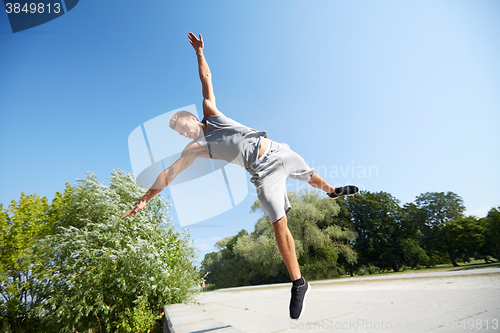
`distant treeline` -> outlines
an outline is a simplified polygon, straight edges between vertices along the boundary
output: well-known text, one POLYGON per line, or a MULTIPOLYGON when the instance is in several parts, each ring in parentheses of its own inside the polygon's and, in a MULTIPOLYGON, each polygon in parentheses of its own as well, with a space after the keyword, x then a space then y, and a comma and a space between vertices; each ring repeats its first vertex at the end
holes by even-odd
MULTIPOLYGON (((399 200, 385 192, 363 192, 353 197, 341 198, 334 201, 314 191, 289 192, 289 197, 293 208, 288 215, 288 224, 295 241, 298 260, 303 275, 310 280, 332 278, 347 274, 371 273, 412 268, 430 267, 443 263, 468 262, 472 259, 484 259, 487 263, 500 258, 500 208, 491 208, 486 218, 466 217, 462 198, 453 192, 430 192, 419 195, 414 202, 401 206, 399 200)), ((207 254, 202 262, 202 271, 206 276, 206 281, 218 288, 282 282, 289 282, 289 276, 277 247, 271 222, 257 200, 252 207, 253 211, 261 211, 264 215, 257 221, 253 232, 241 231, 216 243, 219 251, 207 254)))

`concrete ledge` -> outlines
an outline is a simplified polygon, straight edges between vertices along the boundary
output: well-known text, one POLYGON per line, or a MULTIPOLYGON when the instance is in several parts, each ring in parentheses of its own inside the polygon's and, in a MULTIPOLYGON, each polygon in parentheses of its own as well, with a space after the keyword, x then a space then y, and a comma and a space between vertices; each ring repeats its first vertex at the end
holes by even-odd
POLYGON ((217 320, 204 313, 202 309, 198 309, 196 305, 176 304, 164 306, 164 333, 225 333, 232 332, 230 333, 244 332, 237 329, 232 326, 217 320))

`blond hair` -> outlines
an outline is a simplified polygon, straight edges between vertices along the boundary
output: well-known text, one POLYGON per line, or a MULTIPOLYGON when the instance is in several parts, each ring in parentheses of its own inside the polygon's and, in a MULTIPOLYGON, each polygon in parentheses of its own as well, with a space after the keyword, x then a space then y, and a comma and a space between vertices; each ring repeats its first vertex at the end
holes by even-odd
POLYGON ((183 110, 177 112, 171 117, 169 125, 174 131, 178 120, 183 118, 187 118, 192 116, 195 117, 196 120, 198 120, 196 116, 190 112, 183 110))

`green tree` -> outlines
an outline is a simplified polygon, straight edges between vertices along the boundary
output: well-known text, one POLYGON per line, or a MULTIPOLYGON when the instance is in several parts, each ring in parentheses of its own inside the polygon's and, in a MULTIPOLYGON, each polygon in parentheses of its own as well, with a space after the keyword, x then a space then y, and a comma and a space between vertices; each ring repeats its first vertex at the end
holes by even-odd
POLYGON ((73 194, 75 190, 69 183, 65 183, 66 188, 63 193, 57 191, 53 199, 47 212, 47 217, 49 221, 47 234, 55 234, 59 232, 62 227, 69 227, 71 226, 79 228, 84 227, 84 219, 75 219, 74 216, 81 216, 84 211, 83 206, 75 204, 76 197, 73 194), (80 207, 81 212, 75 211, 75 207, 80 207), (81 225, 74 225, 80 220, 81 225))
POLYGON ((486 261, 488 261, 486 256, 490 255, 494 257, 498 260, 500 260, 500 207, 490 209, 488 213, 487 217, 480 220, 480 222, 483 226, 484 237, 485 241, 483 246, 482 253, 484 253, 486 261))
POLYGON ((415 201, 416 205, 422 211, 422 226, 424 237, 423 244, 428 254, 432 255, 432 262, 445 260, 446 254, 453 265, 457 266, 455 253, 446 232, 445 227, 448 222, 461 218, 465 209, 462 198, 453 192, 428 192, 418 196, 415 201))
POLYGON ((290 194, 290 201, 293 207, 288 216, 288 222, 290 230, 296 241, 299 264, 304 276, 309 276, 310 279, 323 279, 337 277, 345 273, 346 269, 345 265, 351 265, 357 262, 358 256, 352 245, 357 236, 352 225, 346 225, 338 219, 340 208, 336 202, 316 191, 307 190, 290 194))
MULTIPOLYGON (((310 279, 315 279, 336 277, 344 273, 343 263, 352 264, 356 262, 357 256, 351 245, 357 234, 347 226, 341 225, 337 219, 339 208, 335 201, 321 195, 316 191, 303 190, 299 192, 289 192, 288 197, 293 208, 287 215, 289 228, 295 241, 297 255, 302 274, 310 279), (343 261, 339 262, 340 257, 343 261)), ((258 221, 251 235, 240 239, 237 244, 237 249, 242 256, 255 262, 257 267, 264 271, 272 272, 285 281, 290 280, 275 240, 274 229, 270 220, 257 200, 252 207, 252 211, 260 211, 263 215, 258 221)))
POLYGON ((425 220, 425 214, 413 202, 403 205, 400 224, 402 242, 401 246, 403 261, 403 265, 418 269, 419 266, 431 266, 431 260, 424 248, 422 247, 424 236, 423 232, 424 228, 424 224, 421 222, 425 220))
POLYGON ((35 194, 29 196, 22 193, 18 202, 13 200, 7 209, 3 209, 3 205, 0 204, 0 293, 1 297, 0 310, 1 320, 0 329, 10 330, 16 332, 31 332, 35 330, 41 331, 40 322, 30 311, 42 303, 44 299, 40 292, 40 285, 37 279, 38 269, 35 265, 39 258, 36 245, 38 240, 46 234, 48 227, 47 211, 49 206, 45 197, 41 197, 35 194))
POLYGON ((459 258, 464 261, 468 261, 472 258, 475 258, 481 256, 482 249, 484 246, 484 228, 476 218, 471 216, 472 217, 463 217, 448 222, 445 226, 445 230, 448 241, 448 252, 451 253, 454 258, 459 258))
POLYGON ((403 264, 402 253, 402 247, 404 244, 403 234, 399 223, 401 216, 401 210, 398 200, 388 193, 384 192, 373 193, 371 192, 363 192, 355 196, 339 200, 339 204, 346 207, 353 223, 358 236, 355 242, 354 247, 360 258, 358 262, 358 266, 375 266, 383 270, 392 269, 397 272, 403 264))
MULTIPOLYGON (((343 263, 354 264, 358 257, 351 245, 356 236, 355 232, 345 226, 340 224, 336 217, 339 210, 338 205, 330 199, 320 195, 315 191, 303 191, 299 193, 289 192, 289 198, 293 208, 288 215, 288 225, 295 240, 296 250, 302 274, 310 279, 335 277, 344 272, 343 263)), ((253 232, 249 234, 243 230, 236 235, 225 238, 217 243, 219 251, 207 254, 202 263, 203 270, 207 274, 207 282, 214 283, 217 288, 241 285, 287 282, 290 278, 276 243, 273 225, 257 199, 251 210, 263 213, 255 225, 253 232)))
POLYGON ((119 219, 142 195, 142 190, 138 188, 132 175, 117 169, 112 172, 109 187, 99 183, 94 174, 88 173, 86 178, 78 181, 77 186, 56 198, 52 213, 58 220, 53 229, 57 231, 43 240, 43 273, 41 277, 48 286, 46 290, 49 297, 40 310, 53 326, 68 332, 74 329, 81 332, 92 328, 94 332, 129 332, 144 331, 153 326, 163 305, 189 300, 201 282, 199 275, 192 262, 194 254, 187 235, 181 236, 169 225, 167 216, 168 208, 159 195, 148 203, 147 207, 137 214, 124 220, 119 219))
POLYGON ((250 281, 251 277, 249 264, 234 250, 234 248, 239 238, 249 234, 246 230, 242 230, 236 234, 238 235, 229 236, 219 241, 215 245, 219 251, 206 254, 202 262, 202 275, 206 276, 206 282, 215 286, 215 288, 220 288, 247 285, 251 283, 250 281))

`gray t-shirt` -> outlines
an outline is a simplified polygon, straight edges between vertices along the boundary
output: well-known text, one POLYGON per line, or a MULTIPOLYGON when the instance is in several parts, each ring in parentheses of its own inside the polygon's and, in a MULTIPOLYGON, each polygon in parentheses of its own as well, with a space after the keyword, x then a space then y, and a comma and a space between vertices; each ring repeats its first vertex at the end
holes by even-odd
POLYGON ((196 141, 206 149, 210 154, 211 158, 220 160, 224 160, 241 166, 247 169, 253 162, 257 160, 260 148, 263 138, 267 137, 267 132, 263 131, 259 131, 245 126, 225 116, 211 116, 203 118, 202 122, 207 126, 203 136, 196 141))

